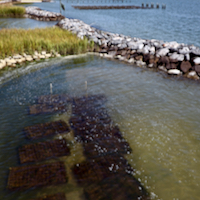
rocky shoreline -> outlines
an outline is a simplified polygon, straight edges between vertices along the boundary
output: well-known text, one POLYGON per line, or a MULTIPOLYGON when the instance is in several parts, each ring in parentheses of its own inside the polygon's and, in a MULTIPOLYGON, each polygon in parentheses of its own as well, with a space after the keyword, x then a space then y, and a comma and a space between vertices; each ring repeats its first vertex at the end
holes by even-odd
POLYGON ((153 39, 152 40, 148 40, 137 38, 133 38, 120 34, 116 34, 103 31, 97 29, 90 26, 79 20, 75 19, 71 19, 65 18, 58 22, 57 26, 64 29, 71 31, 76 34, 80 38, 86 37, 90 40, 94 41, 100 48, 99 55, 107 58, 116 59, 141 66, 143 67, 154 68, 164 71, 171 75, 183 75, 188 78, 199 80, 200 74, 200 49, 192 45, 180 44, 174 41, 172 42, 166 42, 153 39))
POLYGON ((28 6, 30 7, 26 7, 26 12, 25 17, 41 21, 58 21, 65 18, 64 16, 59 13, 52 12, 48 11, 42 10, 40 8, 33 6, 28 6))
MULTIPOLYGON (((153 68, 159 70, 164 71, 170 75, 175 75, 179 76, 183 75, 185 77, 196 80, 200 80, 200 49, 193 45, 188 45, 181 43, 181 44, 174 41, 172 42, 166 42, 153 39, 149 40, 142 39, 138 38, 134 38, 120 34, 116 34, 103 31, 97 29, 87 24, 80 20, 76 19, 72 19, 64 18, 61 14, 42 10, 37 7, 26 7, 26 16, 37 20, 54 21, 58 20, 59 21, 56 25, 61 28, 70 31, 75 34, 80 38, 87 37, 90 41, 94 41, 94 43, 100 48, 93 50, 99 53, 99 55, 106 58, 115 59, 139 66, 144 67, 153 68)), ((0 60, 0 70, 6 66, 15 66, 16 63, 20 63, 20 59, 14 57, 19 57, 22 55, 16 55, 18 56, 7 58, 4 60, 0 60)), ((22 56, 24 61, 26 60, 29 61, 37 59, 46 58, 42 53, 39 57, 38 51, 32 56, 22 56)), ((54 57, 56 55, 50 55, 46 54, 50 57, 54 57)))

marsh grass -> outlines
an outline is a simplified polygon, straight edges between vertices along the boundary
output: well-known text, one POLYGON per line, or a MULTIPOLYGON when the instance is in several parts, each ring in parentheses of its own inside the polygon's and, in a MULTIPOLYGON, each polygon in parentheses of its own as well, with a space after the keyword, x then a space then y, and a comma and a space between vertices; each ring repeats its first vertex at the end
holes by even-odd
POLYGON ((0 5, 0 17, 23 17, 25 13, 25 8, 20 6, 4 5, 0 5))
POLYGON ((27 30, 21 29, 4 29, 0 30, 0 58, 2 59, 6 57, 11 56, 15 54, 22 54, 24 53, 32 55, 36 51, 40 52, 44 50, 48 52, 54 51, 59 53, 62 55, 69 55, 83 53, 93 49, 94 43, 89 41, 85 38, 80 40, 77 36, 70 32, 56 27, 50 27, 52 28, 32 29, 27 30))

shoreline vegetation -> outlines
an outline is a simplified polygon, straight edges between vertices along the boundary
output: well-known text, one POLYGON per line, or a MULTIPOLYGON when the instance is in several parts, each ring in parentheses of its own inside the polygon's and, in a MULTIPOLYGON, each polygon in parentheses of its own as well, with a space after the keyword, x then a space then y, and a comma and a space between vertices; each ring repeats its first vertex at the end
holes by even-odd
POLYGON ((75 54, 85 53, 91 50, 93 50, 94 46, 94 42, 90 41, 90 43, 86 38, 82 39, 79 38, 74 34, 66 30, 64 30, 58 27, 49 27, 51 28, 33 29, 28 30, 20 29, 2 29, 0 32, 0 53, 1 51, 0 60, 0 70, 7 66, 15 66, 25 61, 39 60, 51 57, 70 55, 75 54))
POLYGON ((19 18, 23 18, 26 12, 25 8, 21 6, 15 6, 8 4, 2 4, 4 5, 0 5, 0 17, 12 17, 19 18))

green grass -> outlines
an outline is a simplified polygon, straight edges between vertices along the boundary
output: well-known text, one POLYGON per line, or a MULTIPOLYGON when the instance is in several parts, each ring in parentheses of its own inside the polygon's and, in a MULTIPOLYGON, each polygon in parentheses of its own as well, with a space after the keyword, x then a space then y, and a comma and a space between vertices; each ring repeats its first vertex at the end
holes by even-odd
POLYGON ((52 28, 34 29, 25 30, 23 29, 4 29, 0 30, 0 59, 16 54, 20 54, 24 53, 32 55, 36 51, 40 52, 44 50, 48 52, 54 51, 59 53, 62 55, 69 55, 83 53, 93 49, 94 45, 94 42, 88 42, 87 38, 81 39, 77 38, 77 36, 68 31, 61 29, 57 27, 50 27, 52 28))
POLYGON ((17 6, 7 5, 3 5, 1 6, 0 7, 0 17, 23 17, 25 13, 25 8, 23 7, 17 6))

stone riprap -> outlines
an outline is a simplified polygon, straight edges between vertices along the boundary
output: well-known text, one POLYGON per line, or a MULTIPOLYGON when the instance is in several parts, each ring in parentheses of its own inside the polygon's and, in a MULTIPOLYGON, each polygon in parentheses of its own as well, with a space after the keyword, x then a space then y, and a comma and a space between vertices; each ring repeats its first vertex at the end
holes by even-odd
POLYGON ((52 12, 48 11, 42 10, 40 8, 33 6, 28 6, 30 7, 26 7, 26 12, 25 17, 38 20, 43 21, 58 21, 65 18, 64 16, 59 13, 52 12))
POLYGON ((109 58, 116 59, 144 67, 155 68, 166 72, 170 75, 183 75, 186 77, 198 80, 200 76, 200 49, 192 45, 181 44, 174 41, 172 42, 166 42, 153 39, 149 40, 142 39, 138 38, 133 38, 120 34, 116 34, 103 31, 97 29, 90 26, 82 21, 75 19, 71 19, 65 18, 58 22, 57 26, 64 29, 68 30, 76 34, 80 38, 86 37, 90 40, 94 41, 100 48, 99 52, 101 56, 109 58))
POLYGON ((22 64, 22 63, 27 61, 30 62, 36 60, 36 61, 42 59, 46 59, 52 57, 58 57, 62 56, 58 53, 48 53, 45 51, 40 52, 42 53, 38 53, 36 50, 33 55, 28 55, 24 53, 23 55, 17 54, 13 56, 8 57, 4 59, 0 59, 0 70, 6 67, 6 66, 15 67, 16 67, 17 64, 22 64))

